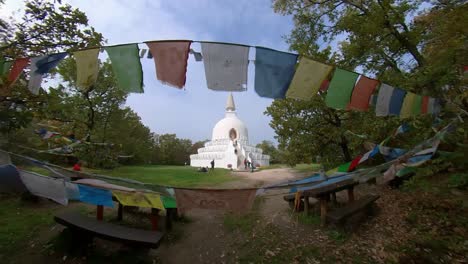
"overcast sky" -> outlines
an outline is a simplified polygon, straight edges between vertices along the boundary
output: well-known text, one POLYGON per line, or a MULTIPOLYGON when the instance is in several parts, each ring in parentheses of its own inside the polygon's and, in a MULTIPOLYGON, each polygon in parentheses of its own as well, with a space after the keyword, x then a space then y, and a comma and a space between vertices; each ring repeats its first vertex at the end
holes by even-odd
MULTIPOLYGON (((233 1, 209 0, 186 1, 180 0, 161 1, 151 0, 142 1, 128 0, 70 0, 62 2, 67 2, 85 12, 89 19, 89 23, 108 40, 109 45, 131 42, 141 42, 149 40, 184 39, 242 43, 253 46, 257 45, 287 51, 289 47, 282 38, 290 32, 293 26, 292 18, 275 14, 271 6, 271 0, 239 0, 233 1)), ((153 59, 142 59, 144 75, 145 94, 130 94, 126 104, 139 114, 144 124, 157 133, 175 133, 178 137, 187 138, 197 141, 211 138, 212 127, 224 116, 224 108, 228 93, 211 91, 207 88, 204 72, 203 62, 196 62, 190 55, 185 91, 163 85, 156 79, 153 59)), ((259 97, 254 90, 254 66, 251 62, 249 66, 249 76, 248 91, 233 93, 239 118, 244 121, 249 130, 250 141, 255 144, 265 139, 274 141, 274 132, 269 125, 270 118, 263 114, 267 106, 271 105, 271 100, 259 97)), ((2 17, 8 16, 20 9, 19 16, 24 5, 23 1, 15 0, 7 0, 0 12, 2 17)), ((200 52, 200 45, 194 42, 191 48, 200 52)), ((250 57, 254 58, 255 50, 250 48, 250 57)), ((140 48, 147 48, 144 44, 140 48)))

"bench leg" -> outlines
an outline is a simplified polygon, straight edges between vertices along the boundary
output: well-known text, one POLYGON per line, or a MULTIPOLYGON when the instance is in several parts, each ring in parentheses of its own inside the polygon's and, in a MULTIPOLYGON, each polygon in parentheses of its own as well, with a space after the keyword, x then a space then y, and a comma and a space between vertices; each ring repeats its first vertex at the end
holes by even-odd
POLYGON ((321 197, 320 200, 320 204, 321 212, 320 217, 321 215, 321 226, 325 226, 326 224, 327 206, 327 199, 323 197, 321 197))
POLYGON ((98 221, 102 221, 103 219, 103 205, 97 205, 97 214, 96 216, 98 221))
POLYGON ((166 208, 166 230, 171 230, 172 228, 172 223, 174 216, 174 211, 176 211, 172 208, 166 208))
POLYGON ((348 198, 349 202, 353 202, 355 200, 354 195, 354 187, 352 187, 348 189, 348 198))
POLYGON ((336 193, 334 192, 332 193, 331 194, 331 198, 333 206, 334 205, 338 204, 337 203, 336 193))
POLYGON ((309 198, 308 196, 304 196, 304 211, 307 216, 309 213, 309 198))
POLYGON ((158 221, 159 213, 159 209, 153 208, 151 210, 151 217, 152 229, 153 231, 157 231, 158 227, 158 221))
POLYGON ((122 221, 123 217, 123 206, 120 202, 118 205, 118 210, 117 219, 118 221, 122 221))

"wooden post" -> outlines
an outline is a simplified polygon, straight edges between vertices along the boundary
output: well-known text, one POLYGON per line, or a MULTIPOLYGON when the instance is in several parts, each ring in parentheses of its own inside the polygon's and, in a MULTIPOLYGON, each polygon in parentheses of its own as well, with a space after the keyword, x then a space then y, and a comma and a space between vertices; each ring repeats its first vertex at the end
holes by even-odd
POLYGON ((354 187, 350 187, 348 190, 348 198, 349 202, 353 202, 355 200, 354 197, 354 187))
POLYGON ((172 222, 174 217, 175 209, 173 208, 166 208, 166 230, 171 230, 172 228, 172 222))
POLYGON ((307 216, 309 213, 309 196, 305 195, 304 196, 304 211, 307 216))
POLYGON ((103 219, 103 205, 97 205, 97 219, 98 221, 102 221, 103 219))
POLYGON ((326 224, 327 207, 327 199, 324 197, 320 197, 321 216, 321 226, 325 226, 326 224))
POLYGON ((123 206, 120 202, 118 205, 118 212, 117 219, 118 221, 122 221, 123 217, 123 206))
POLYGON ((158 221, 159 213, 159 209, 155 208, 152 208, 151 211, 151 217, 152 229, 153 231, 157 231, 158 227, 158 221))
POLYGON ((336 205, 337 203, 336 193, 334 192, 332 192, 331 195, 331 197, 333 205, 336 205))

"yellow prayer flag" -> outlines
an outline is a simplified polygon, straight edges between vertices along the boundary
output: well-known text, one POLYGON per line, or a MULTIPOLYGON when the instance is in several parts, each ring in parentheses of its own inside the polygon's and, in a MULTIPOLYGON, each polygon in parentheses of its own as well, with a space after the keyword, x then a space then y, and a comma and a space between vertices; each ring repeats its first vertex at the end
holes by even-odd
POLYGON ((111 191, 113 194, 120 203, 125 206, 134 206, 150 208, 155 208, 165 210, 159 194, 152 193, 134 192, 111 191))
POLYGON ((301 57, 300 61, 290 85, 286 95, 287 98, 305 99, 307 100, 310 99, 317 94, 320 87, 323 81, 329 74, 332 69, 332 66, 320 63, 305 57, 301 57))
POLYGON ((413 112, 413 109, 412 109, 416 96, 417 95, 411 92, 408 92, 404 99, 400 113, 400 117, 402 118, 406 118, 412 116, 413 112))
POLYGON ((99 68, 98 59, 99 49, 98 48, 94 49, 91 49, 74 52, 73 55, 75 58, 77 69, 77 81, 76 81, 78 88, 85 91, 89 89, 96 82, 98 75, 99 68))

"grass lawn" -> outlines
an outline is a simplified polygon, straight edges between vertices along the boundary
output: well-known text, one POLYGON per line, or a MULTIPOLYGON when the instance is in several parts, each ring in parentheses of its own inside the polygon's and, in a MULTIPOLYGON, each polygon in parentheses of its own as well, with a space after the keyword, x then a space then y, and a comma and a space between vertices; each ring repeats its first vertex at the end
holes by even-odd
POLYGON ((197 172, 197 168, 186 166, 147 165, 143 166, 123 166, 110 170, 90 170, 84 169, 85 172, 90 172, 98 174, 131 179, 147 183, 166 185, 178 187, 190 187, 215 186, 219 184, 234 180, 236 179, 231 174, 229 170, 217 168, 212 172, 205 173, 197 172))
POLYGON ((8 259, 15 253, 21 252, 21 248, 28 247, 28 242, 36 238, 41 229, 45 228, 53 223, 53 217, 52 215, 54 211, 52 208, 42 208, 33 203, 21 202, 20 197, 8 197, 0 196, 0 258, 4 263, 8 263, 8 259))

